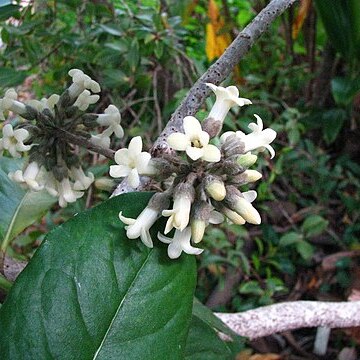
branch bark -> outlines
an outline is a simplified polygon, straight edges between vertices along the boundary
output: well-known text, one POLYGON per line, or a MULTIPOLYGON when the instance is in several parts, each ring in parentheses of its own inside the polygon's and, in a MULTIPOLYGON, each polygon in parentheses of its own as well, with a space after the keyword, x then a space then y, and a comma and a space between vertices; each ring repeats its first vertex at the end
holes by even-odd
POLYGON ((158 156, 162 153, 170 153, 171 149, 166 141, 167 137, 174 132, 182 132, 182 121, 185 116, 195 115, 202 105, 210 92, 205 83, 209 82, 218 85, 230 74, 234 67, 244 56, 251 48, 255 42, 268 28, 272 22, 297 0, 272 0, 236 38, 223 54, 197 81, 192 87, 180 105, 172 115, 170 120, 152 147, 151 152, 153 156, 158 156))
POLYGON ((331 328, 339 328, 356 327, 360 326, 360 301, 346 302, 336 302, 302 301, 280 303, 255 309, 240 313, 215 313, 224 323, 238 335, 252 339, 258 338, 293 329, 312 327, 325 326, 331 328))

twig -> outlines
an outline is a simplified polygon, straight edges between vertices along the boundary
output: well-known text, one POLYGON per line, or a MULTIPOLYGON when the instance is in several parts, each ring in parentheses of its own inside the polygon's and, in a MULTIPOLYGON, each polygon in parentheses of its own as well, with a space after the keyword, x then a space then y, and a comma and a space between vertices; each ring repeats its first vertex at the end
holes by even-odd
POLYGON ((79 145, 98 153, 108 158, 113 160, 114 158, 115 151, 113 150, 104 148, 96 145, 84 137, 72 134, 65 130, 60 128, 58 128, 58 132, 62 135, 59 135, 64 139, 75 145, 79 145))
POLYGON ((228 327, 241 336, 247 337, 251 339, 263 337, 268 335, 293 329, 312 327, 325 326, 331 328, 356 327, 360 326, 360 301, 348 302, 329 302, 307 301, 295 301, 297 302, 280 303, 255 309, 240 313, 215 313, 228 327))
POLYGON ((195 115, 202 105, 210 92, 204 83, 209 82, 217 85, 221 83, 230 73, 234 67, 240 60, 250 49, 254 43, 267 29, 272 22, 297 0, 272 0, 255 18, 236 38, 223 54, 200 78, 192 87, 180 105, 175 111, 163 131, 154 144, 151 151, 154 157, 162 153, 169 153, 172 151, 166 141, 167 137, 172 133, 182 131, 182 121, 185 116, 191 115, 195 115))

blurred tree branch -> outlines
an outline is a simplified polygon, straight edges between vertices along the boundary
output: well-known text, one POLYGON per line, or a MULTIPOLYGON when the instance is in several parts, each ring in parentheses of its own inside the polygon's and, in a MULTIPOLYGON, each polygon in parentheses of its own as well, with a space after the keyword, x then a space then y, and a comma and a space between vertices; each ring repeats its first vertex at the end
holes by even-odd
POLYGON ((172 115, 170 120, 154 144, 152 151, 153 156, 171 152, 171 150, 166 141, 167 137, 172 133, 182 131, 182 121, 185 116, 195 115, 202 105, 210 93, 210 89, 204 84, 208 82, 218 85, 230 74, 234 67, 248 52, 254 44, 257 39, 267 30, 271 23, 297 0, 272 0, 254 19, 250 24, 245 27, 239 34, 218 60, 197 80, 179 106, 172 115))
POLYGON ((296 301, 294 302, 286 302, 258 308, 240 313, 215 313, 227 326, 240 336, 247 337, 251 339, 267 336, 276 333, 299 328, 325 326, 331 328, 357 327, 360 326, 360 301, 338 302, 302 301, 296 301))

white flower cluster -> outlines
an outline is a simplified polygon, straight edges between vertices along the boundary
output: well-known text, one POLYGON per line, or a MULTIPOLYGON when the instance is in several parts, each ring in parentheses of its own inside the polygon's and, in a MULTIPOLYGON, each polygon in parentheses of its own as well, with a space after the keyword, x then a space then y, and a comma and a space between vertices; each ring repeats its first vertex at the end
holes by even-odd
POLYGON ((36 192, 45 189, 52 195, 57 197, 61 208, 83 196, 84 192, 95 181, 92 173, 85 174, 80 164, 80 160, 73 150, 72 146, 67 139, 61 137, 61 130, 73 135, 84 136, 84 129, 89 131, 86 135, 93 144, 106 148, 110 148, 110 136, 123 137, 124 133, 121 124, 121 114, 115 105, 109 105, 102 114, 84 113, 90 106, 99 100, 100 85, 79 69, 71 69, 68 74, 72 77, 72 83, 69 87, 61 96, 54 94, 49 97, 38 100, 19 101, 17 94, 13 88, 6 91, 4 97, 0 99, 0 120, 5 120, 5 115, 8 111, 19 116, 22 121, 21 128, 14 129, 10 123, 6 123, 3 127, 0 139, 0 157, 5 153, 17 158, 28 152, 28 158, 23 169, 8 174, 10 178, 25 187, 36 192), (91 135, 90 131, 99 128, 104 129, 101 134, 91 135))
POLYGON ((175 150, 187 154, 186 158, 175 155, 151 159, 150 154, 141 152, 143 143, 139 137, 132 140, 128 149, 119 150, 115 159, 118 164, 111 167, 110 175, 116 177, 128 177, 129 184, 134 187, 139 186, 139 175, 156 175, 161 182, 171 178, 171 184, 164 192, 155 194, 147 206, 136 219, 127 218, 120 212, 119 217, 125 225, 127 237, 131 239, 140 238, 147 247, 153 247, 153 242, 149 230, 160 216, 168 217, 163 236, 158 232, 158 239, 162 242, 168 244, 168 256, 173 259, 178 258, 182 252, 197 255, 204 250, 193 246, 201 241, 208 223, 219 224, 226 218, 231 222, 237 224, 251 223, 261 224, 261 216, 252 204, 258 194, 253 190, 241 192, 239 188, 244 185, 258 180, 262 177, 258 171, 249 169, 257 160, 257 156, 251 152, 268 149, 272 157, 276 154, 270 144, 276 138, 276 132, 271 129, 264 129, 262 119, 256 114, 257 122, 249 125, 251 131, 248 135, 240 131, 234 132, 227 132, 221 135, 219 147, 209 143, 210 139, 218 135, 227 114, 231 107, 251 104, 250 100, 239 97, 239 92, 233 85, 226 88, 207 83, 216 96, 216 101, 207 118, 202 124, 193 116, 188 116, 183 119, 183 133, 173 133, 167 137, 168 144, 175 150), (173 229, 175 230, 172 238, 165 236, 173 229), (171 200, 174 207, 168 209, 171 200))

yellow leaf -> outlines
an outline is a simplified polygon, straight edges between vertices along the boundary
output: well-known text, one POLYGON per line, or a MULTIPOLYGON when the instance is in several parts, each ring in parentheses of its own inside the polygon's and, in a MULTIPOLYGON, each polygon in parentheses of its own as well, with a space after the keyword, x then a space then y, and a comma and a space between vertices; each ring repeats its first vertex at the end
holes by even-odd
POLYGON ((206 27, 206 54, 209 61, 211 61, 215 58, 220 57, 231 42, 231 38, 228 32, 223 31, 224 27, 224 21, 220 14, 218 6, 214 0, 209 0, 208 11, 208 16, 210 21, 206 27))
POLYGON ((311 7, 311 4, 312 0, 301 0, 299 9, 296 17, 292 25, 292 38, 295 40, 297 37, 309 12, 311 7))

